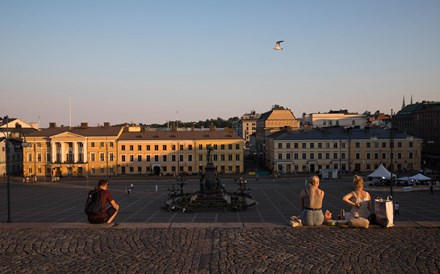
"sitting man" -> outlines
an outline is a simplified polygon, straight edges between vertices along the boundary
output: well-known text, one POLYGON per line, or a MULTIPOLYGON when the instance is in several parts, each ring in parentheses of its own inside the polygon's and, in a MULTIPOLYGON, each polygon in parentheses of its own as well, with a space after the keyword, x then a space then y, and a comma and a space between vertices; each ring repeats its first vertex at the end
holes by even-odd
POLYGON ((119 205, 115 201, 109 191, 107 191, 108 187, 108 182, 105 178, 98 181, 98 187, 97 191, 100 192, 101 198, 101 215, 94 215, 88 214, 88 222, 95 224, 108 223, 112 223, 117 214, 119 210, 119 205), (107 208, 107 203, 109 203, 111 207, 107 208))
POLYGON ((311 176, 308 187, 302 190, 300 194, 300 207, 302 211, 302 217, 301 217, 303 225, 310 226, 315 226, 320 225, 324 222, 324 217, 322 209, 322 204, 324 197, 324 191, 319 188, 320 181, 318 176, 311 176))

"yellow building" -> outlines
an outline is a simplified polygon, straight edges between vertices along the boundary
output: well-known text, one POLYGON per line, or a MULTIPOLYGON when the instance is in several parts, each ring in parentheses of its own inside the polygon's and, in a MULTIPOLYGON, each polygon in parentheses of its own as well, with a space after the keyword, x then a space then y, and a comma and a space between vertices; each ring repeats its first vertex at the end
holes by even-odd
POLYGON ((52 122, 50 127, 28 135, 27 139, 28 145, 23 151, 24 176, 50 177, 54 178, 62 176, 116 176, 122 174, 155 174, 196 173, 206 165, 206 145, 212 145, 214 149, 214 162, 219 173, 240 173, 244 171, 243 140, 230 129, 218 130, 214 129, 182 131, 172 130, 150 130, 137 126, 124 127, 120 126, 112 126, 108 123, 97 127, 89 127, 86 122, 77 127, 58 127, 52 122))
POLYGON ((396 172, 412 171, 420 169, 421 159, 421 139, 402 133, 396 133, 390 140, 390 132, 386 129, 355 129, 333 128, 323 128, 325 129, 291 130, 287 129, 267 136, 266 143, 266 167, 275 172, 285 173, 304 172, 314 173, 324 169, 331 169, 354 172, 368 172, 373 171, 381 164, 396 172), (391 141, 394 145, 391 151, 391 141))
POLYGON ((207 130, 194 130, 182 131, 174 129, 170 130, 146 130, 140 127, 126 127, 118 140, 119 159, 118 157, 119 170, 119 174, 156 174, 168 175, 180 173, 193 174, 197 173, 205 167, 207 163, 207 146, 211 145, 214 149, 213 162, 216 167, 218 172, 227 174, 242 173, 244 170, 244 158, 243 153, 244 145, 244 141, 229 128, 218 130, 214 128, 207 130))
POLYGON ((116 175, 117 157, 117 150, 116 141, 122 131, 122 127, 113 127, 107 122, 103 126, 93 127, 89 127, 87 123, 83 123, 78 127, 58 127, 52 122, 48 128, 31 134, 27 136, 28 147, 23 149, 24 176, 50 177, 71 176, 93 176, 116 175))

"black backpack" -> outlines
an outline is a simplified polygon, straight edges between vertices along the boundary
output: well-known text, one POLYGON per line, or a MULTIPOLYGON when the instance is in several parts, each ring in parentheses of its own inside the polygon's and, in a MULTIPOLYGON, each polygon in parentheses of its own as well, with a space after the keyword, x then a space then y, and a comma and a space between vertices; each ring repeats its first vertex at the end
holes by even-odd
POLYGON ((89 191, 87 199, 85 205, 85 213, 88 215, 101 215, 102 211, 101 204, 101 192, 95 189, 90 191, 89 191))

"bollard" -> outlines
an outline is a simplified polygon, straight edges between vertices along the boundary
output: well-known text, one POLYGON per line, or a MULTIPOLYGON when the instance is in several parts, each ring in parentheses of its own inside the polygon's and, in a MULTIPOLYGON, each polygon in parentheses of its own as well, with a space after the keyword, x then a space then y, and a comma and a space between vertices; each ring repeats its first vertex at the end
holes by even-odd
POLYGON ((155 185, 155 192, 158 192, 158 185, 155 185))

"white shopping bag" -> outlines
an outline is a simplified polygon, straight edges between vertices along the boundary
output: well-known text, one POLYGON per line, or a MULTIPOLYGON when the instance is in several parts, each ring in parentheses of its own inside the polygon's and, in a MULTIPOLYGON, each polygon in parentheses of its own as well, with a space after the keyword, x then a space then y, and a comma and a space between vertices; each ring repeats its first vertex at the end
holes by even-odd
POLYGON ((385 200, 379 197, 375 199, 375 216, 376 214, 375 220, 378 224, 384 227, 393 227, 394 225, 393 221, 394 217, 394 212, 393 201, 389 199, 385 200))

